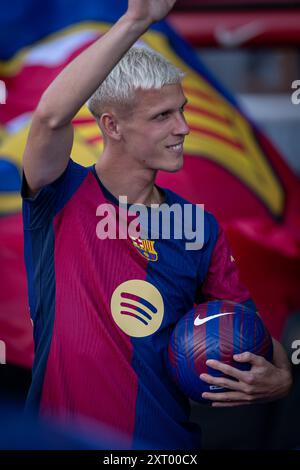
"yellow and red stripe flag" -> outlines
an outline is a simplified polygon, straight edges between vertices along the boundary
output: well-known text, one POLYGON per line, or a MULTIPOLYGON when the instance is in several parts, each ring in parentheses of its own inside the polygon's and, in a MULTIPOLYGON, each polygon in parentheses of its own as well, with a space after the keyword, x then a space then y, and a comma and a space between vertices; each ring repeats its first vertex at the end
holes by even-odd
MULTIPOLYGON (((191 131, 185 142, 185 162, 183 170, 176 174, 160 173, 158 183, 170 188, 193 202, 202 203, 217 216, 226 229, 243 276, 272 333, 278 336, 289 311, 300 307, 300 296, 296 283, 300 273, 299 229, 300 225, 300 197, 299 180, 287 166, 279 153, 241 109, 235 99, 205 68, 193 50, 165 22, 161 22, 143 36, 140 41, 157 50, 186 73, 183 85, 188 101, 186 115, 191 131)), ((51 2, 51 16, 41 9, 36 0, 30 2, 31 8, 26 8, 26 0, 17 15, 12 3, 7 5, 6 15, 0 15, 0 79, 5 83, 7 92, 6 103, 0 105, 0 215, 1 270, 0 277, 0 335, 5 330, 8 361, 29 365, 32 359, 31 328, 28 318, 26 284, 22 253, 21 199, 19 194, 22 156, 33 112, 43 92, 60 71, 77 55, 105 32, 124 10, 126 2, 121 0, 113 7, 96 0, 75 1, 72 9, 63 2, 51 2), (7 326, 7 311, 14 321, 7 326), (20 355, 21 345, 26 353, 20 355)), ((73 121, 75 134, 72 158, 84 165, 91 165, 101 154, 103 142, 95 121, 84 106, 73 121)))

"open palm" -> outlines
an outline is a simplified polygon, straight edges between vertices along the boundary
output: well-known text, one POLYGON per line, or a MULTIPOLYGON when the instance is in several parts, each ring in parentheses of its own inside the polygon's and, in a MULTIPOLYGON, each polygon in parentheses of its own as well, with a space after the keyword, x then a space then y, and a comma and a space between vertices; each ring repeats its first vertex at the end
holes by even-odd
POLYGON ((128 0, 128 8, 127 12, 130 16, 132 18, 137 21, 142 21, 146 20, 151 22, 155 22, 160 20, 164 18, 169 12, 173 7, 177 0, 128 0))

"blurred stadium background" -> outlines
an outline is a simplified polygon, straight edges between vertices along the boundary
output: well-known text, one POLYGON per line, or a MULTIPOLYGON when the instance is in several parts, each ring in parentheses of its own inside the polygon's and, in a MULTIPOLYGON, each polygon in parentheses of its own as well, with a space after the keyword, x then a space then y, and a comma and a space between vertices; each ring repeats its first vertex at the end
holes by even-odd
MULTIPOLYGON (((154 32, 144 40, 197 73, 186 85, 190 106, 186 114, 194 129, 186 148, 186 165, 180 177, 171 181, 164 175, 160 175, 160 183, 198 202, 202 202, 219 217, 226 230, 242 275, 254 298, 271 333, 282 341, 291 357, 293 340, 300 339, 300 153, 300 105, 291 103, 292 83, 300 78, 300 1, 260 0, 179 0, 168 20, 172 28, 194 48, 195 57, 188 46, 173 37, 169 28, 157 29, 163 38, 154 32), (172 42, 172 48, 163 41, 165 36, 172 42), (200 64, 195 65, 197 55, 200 64)), ((87 0, 80 7, 76 0, 46 0, 41 11, 38 0, 3 0, 0 7, 0 77, 7 85, 7 103, 0 106, 0 394, 5 401, 9 396, 21 409, 30 381, 30 368, 33 356, 32 329, 28 314, 20 213, 21 203, 19 195, 22 151, 24 147, 32 113, 40 95, 62 66, 99 34, 105 32, 106 24, 114 21, 126 5, 124 0, 110 2, 87 0), (77 45, 65 46, 63 40, 70 37, 69 31, 77 31, 77 45), (57 50, 51 49, 51 40, 60 39, 57 50)), ((202 424, 205 448, 236 449, 273 449, 292 448, 300 445, 298 426, 300 415, 298 400, 300 385, 299 365, 293 364, 295 384, 288 398, 271 404, 225 410, 209 409, 192 403, 192 418, 202 424)), ((75 130, 74 158, 86 164, 93 162, 101 149, 102 142, 95 134, 95 128, 84 108, 74 121, 75 130)))

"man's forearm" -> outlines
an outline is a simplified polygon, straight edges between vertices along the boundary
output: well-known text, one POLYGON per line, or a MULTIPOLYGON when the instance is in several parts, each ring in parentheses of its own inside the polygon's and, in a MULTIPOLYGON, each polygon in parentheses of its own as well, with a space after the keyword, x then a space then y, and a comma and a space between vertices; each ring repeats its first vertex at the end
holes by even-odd
POLYGON ((136 21, 132 19, 125 14, 103 37, 99 39, 84 51, 65 68, 45 91, 38 106, 40 112, 48 122, 52 128, 58 128, 70 122, 90 96, 91 96, 122 57, 134 43, 150 26, 151 22, 146 20, 140 21, 136 21))

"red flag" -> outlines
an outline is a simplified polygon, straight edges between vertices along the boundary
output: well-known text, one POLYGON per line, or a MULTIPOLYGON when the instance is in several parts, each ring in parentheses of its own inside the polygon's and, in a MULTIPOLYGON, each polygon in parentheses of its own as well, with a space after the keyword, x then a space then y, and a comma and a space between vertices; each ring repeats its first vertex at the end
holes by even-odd
MULTIPOLYGON (((287 314, 300 306, 300 295, 295 288, 300 264, 299 241, 300 183, 278 153, 242 112, 233 97, 207 72, 194 53, 170 28, 163 24, 156 30, 152 30, 143 36, 143 42, 162 53, 171 61, 187 73, 183 88, 189 101, 186 114, 191 130, 185 146, 185 162, 183 170, 177 174, 159 174, 158 183, 171 189, 194 202, 204 203, 206 208, 214 213, 225 227, 244 280, 251 292, 272 334, 278 337, 287 314)), ((32 114, 42 93, 63 67, 94 40, 106 31, 110 25, 106 23, 101 23, 96 14, 97 22, 72 24, 67 21, 64 28, 56 24, 51 26, 57 33, 46 37, 0 63, 0 79, 5 81, 8 93, 6 104, 0 107, 0 214, 17 213, 21 207, 19 192, 21 161, 32 114)), ((20 214, 7 218, 2 218, 0 228, 1 257, 0 338, 5 336, 7 344, 7 360, 28 366, 32 360, 32 330, 29 318, 25 274, 22 251, 22 232, 20 214)), ((96 123, 84 106, 74 120, 75 134, 72 157, 81 164, 90 165, 99 157, 103 143, 96 123)), ((27 29, 28 34, 35 30, 33 26, 27 29)), ((53 15, 53 21, 61 17, 53 15)), ((48 18, 44 25, 48 26, 48 18)))

